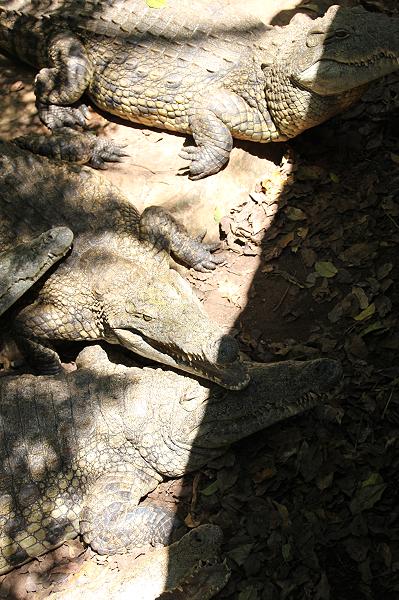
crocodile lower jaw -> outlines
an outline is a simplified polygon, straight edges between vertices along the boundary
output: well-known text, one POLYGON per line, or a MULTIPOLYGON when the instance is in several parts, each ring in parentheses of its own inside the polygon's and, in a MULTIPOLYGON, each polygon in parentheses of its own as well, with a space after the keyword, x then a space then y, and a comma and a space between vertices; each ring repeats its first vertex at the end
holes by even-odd
POLYGON ((208 361, 205 356, 185 354, 179 352, 177 347, 175 347, 160 349, 156 348, 156 342, 149 341, 137 334, 125 329, 114 329, 113 332, 122 346, 142 356, 180 370, 188 372, 198 377, 202 377, 216 383, 225 388, 230 390, 237 391, 246 387, 250 381, 250 377, 246 366, 238 360, 228 365, 219 365, 216 363, 208 361))
POLYGON ((344 93, 350 90, 370 83, 374 80, 395 71, 399 68, 399 57, 382 54, 360 62, 356 62, 346 63, 334 60, 326 59, 322 59, 293 77, 294 81, 306 89, 322 96, 337 95, 344 93))

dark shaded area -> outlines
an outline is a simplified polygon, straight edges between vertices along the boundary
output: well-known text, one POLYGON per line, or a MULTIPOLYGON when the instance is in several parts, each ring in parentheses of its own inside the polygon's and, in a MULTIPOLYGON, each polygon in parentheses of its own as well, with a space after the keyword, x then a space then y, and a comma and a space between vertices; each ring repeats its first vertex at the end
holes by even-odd
MULTIPOLYGON (((274 360, 328 356, 341 359, 345 373, 345 386, 332 406, 322 407, 306 416, 253 436, 208 470, 202 472, 194 517, 200 521, 207 518, 223 527, 226 535, 225 551, 233 566, 233 576, 218 598, 249 600, 306 599, 330 600, 398 598, 399 516, 397 504, 399 399, 397 388, 398 373, 397 266, 399 176, 397 151, 399 128, 399 77, 395 75, 372 86, 361 103, 351 111, 291 141, 280 170, 283 189, 277 201, 280 208, 264 231, 255 235, 250 216, 259 213, 259 206, 275 198, 274 182, 264 181, 251 201, 226 226, 227 241, 236 252, 261 256, 260 268, 253 281, 249 299, 236 326, 245 351, 255 360, 274 360)), ((368 9, 384 9, 383 2, 366 3, 368 9)))

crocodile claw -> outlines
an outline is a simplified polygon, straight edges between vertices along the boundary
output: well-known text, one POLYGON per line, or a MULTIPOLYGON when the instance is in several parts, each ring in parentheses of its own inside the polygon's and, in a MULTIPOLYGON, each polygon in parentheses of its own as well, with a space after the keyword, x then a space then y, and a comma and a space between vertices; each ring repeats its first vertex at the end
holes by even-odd
POLYGON ((213 252, 219 248, 220 244, 218 243, 212 243, 206 244, 197 242, 196 252, 195 253, 197 261, 196 263, 191 265, 193 269, 202 272, 208 272, 214 270, 219 266, 225 262, 225 259, 219 255, 212 254, 213 252))
POLYGON ((186 160, 193 160, 193 159, 198 152, 198 148, 195 146, 182 146, 184 147, 180 150, 179 155, 180 157, 186 160))
POLYGON ((209 174, 203 170, 205 166, 203 162, 201 154, 197 146, 186 146, 179 152, 179 156, 185 160, 190 161, 190 165, 188 169, 189 175, 190 180, 197 180, 203 178, 209 174))
POLYGON ((93 149, 92 156, 89 163, 93 168, 101 169, 103 170, 107 169, 107 163, 117 163, 122 162, 123 158, 130 155, 124 151, 125 145, 119 145, 109 140, 102 138, 96 138, 96 143, 93 149))
POLYGON ((179 154, 180 157, 190 161, 189 172, 189 178, 192 180, 198 180, 216 173, 220 171, 225 164, 227 159, 224 155, 220 153, 219 149, 211 145, 204 145, 200 146, 191 146, 183 147, 179 154))
POLYGON ((211 255, 209 260, 204 260, 197 264, 192 267, 197 271, 205 273, 214 270, 223 263, 224 263, 224 259, 220 257, 216 257, 212 255, 211 255))

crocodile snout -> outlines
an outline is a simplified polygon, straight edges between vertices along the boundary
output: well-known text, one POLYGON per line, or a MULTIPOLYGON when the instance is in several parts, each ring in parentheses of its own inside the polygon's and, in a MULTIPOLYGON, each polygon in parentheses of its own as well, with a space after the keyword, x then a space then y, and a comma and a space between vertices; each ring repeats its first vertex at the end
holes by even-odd
POLYGON ((237 341, 230 335, 224 334, 218 339, 210 344, 207 351, 206 356, 208 363, 206 366, 207 373, 207 377, 228 389, 234 390, 238 390, 242 389, 248 385, 250 379, 246 365, 240 360, 239 347, 237 341))
POLYGON ((323 392, 329 391, 333 387, 342 379, 343 371, 341 363, 339 361, 330 359, 317 359, 309 363, 309 368, 305 369, 305 375, 311 384, 312 383, 316 391, 323 392))

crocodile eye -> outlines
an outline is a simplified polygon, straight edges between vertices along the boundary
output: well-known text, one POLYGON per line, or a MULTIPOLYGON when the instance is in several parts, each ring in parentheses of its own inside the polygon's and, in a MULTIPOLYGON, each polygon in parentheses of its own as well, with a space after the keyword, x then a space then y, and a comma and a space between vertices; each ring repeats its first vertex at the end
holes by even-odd
POLYGON ((202 532, 193 532, 192 537, 192 543, 196 545, 201 545, 203 542, 203 537, 201 533, 202 532))
POLYGON ((341 29, 339 29, 334 32, 334 36, 342 39, 347 37, 349 36, 349 32, 346 32, 348 31, 341 29))

